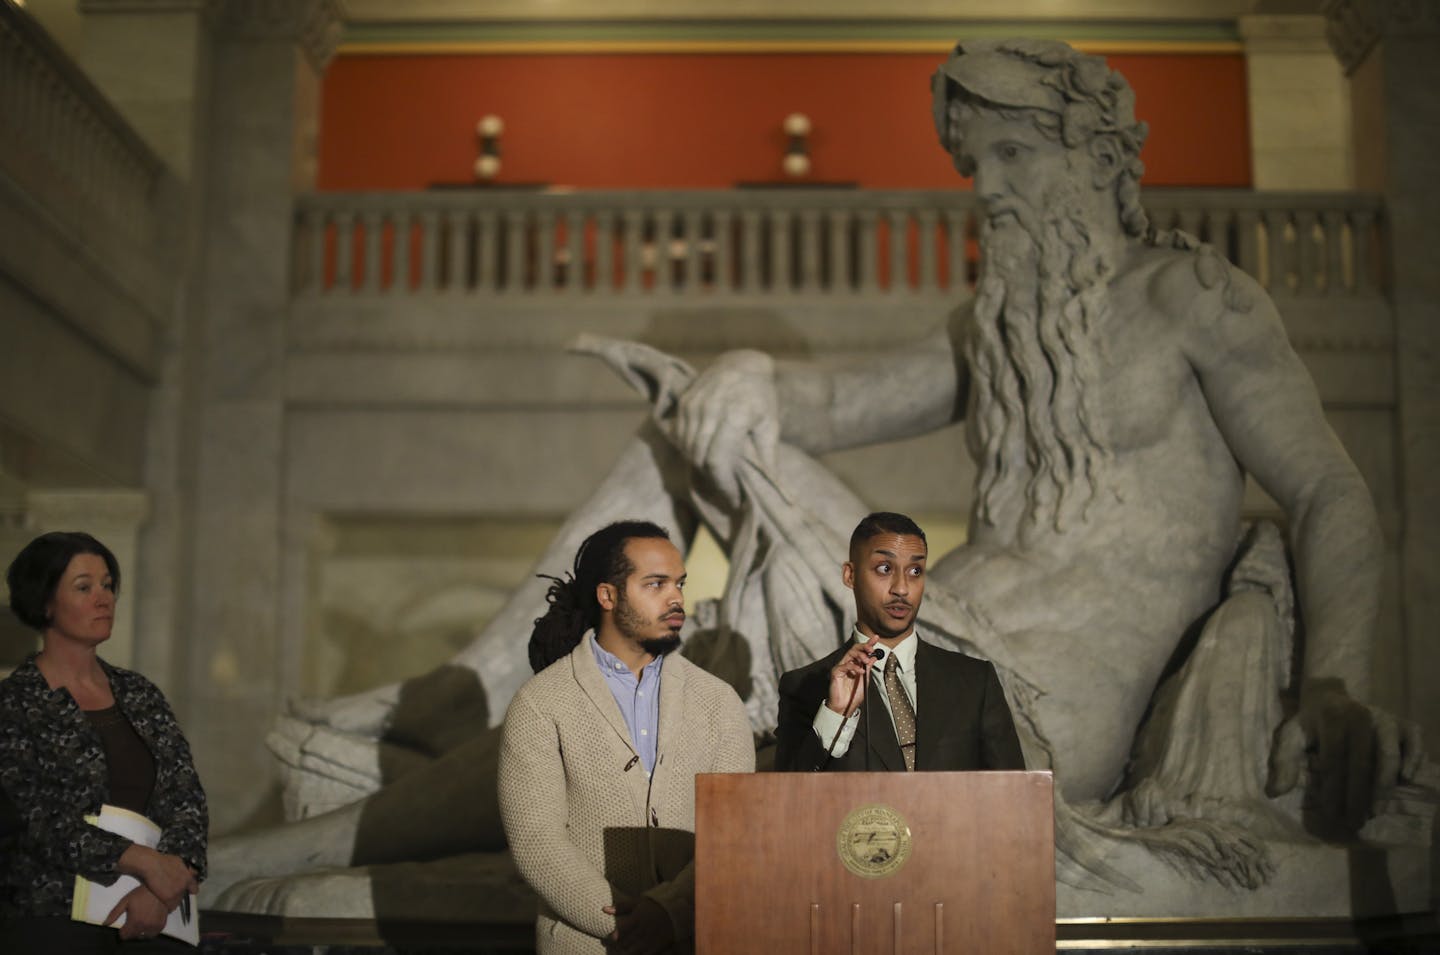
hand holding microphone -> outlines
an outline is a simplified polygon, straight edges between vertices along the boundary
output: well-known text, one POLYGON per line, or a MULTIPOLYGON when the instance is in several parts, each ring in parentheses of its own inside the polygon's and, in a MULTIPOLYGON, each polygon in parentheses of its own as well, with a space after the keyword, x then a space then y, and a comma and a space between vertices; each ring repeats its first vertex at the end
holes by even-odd
POLYGON ((826 706, 846 718, 852 715, 863 702, 871 667, 878 661, 883 659, 886 652, 885 648, 879 645, 879 638, 873 635, 866 643, 853 645, 831 670, 826 706))

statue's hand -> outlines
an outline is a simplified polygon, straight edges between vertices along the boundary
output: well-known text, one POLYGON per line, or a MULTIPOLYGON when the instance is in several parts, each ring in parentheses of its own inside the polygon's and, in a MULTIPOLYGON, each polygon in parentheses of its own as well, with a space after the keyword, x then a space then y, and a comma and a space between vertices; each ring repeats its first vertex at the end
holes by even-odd
POLYGON ((1398 783, 1412 781, 1419 771, 1425 754, 1418 725, 1351 698, 1338 680, 1318 680, 1303 690, 1299 710, 1280 727, 1271 754, 1267 793, 1273 797, 1293 790, 1308 765, 1310 777, 1305 813, 1323 829, 1356 833, 1374 813, 1376 804, 1398 783))
POLYGON ((720 491, 733 501, 738 500, 737 467, 747 450, 747 442, 753 439, 760 464, 772 464, 779 433, 779 419, 772 358, 762 352, 744 350, 729 352, 721 356, 697 378, 679 399, 674 430, 677 445, 691 463, 714 480, 720 491))

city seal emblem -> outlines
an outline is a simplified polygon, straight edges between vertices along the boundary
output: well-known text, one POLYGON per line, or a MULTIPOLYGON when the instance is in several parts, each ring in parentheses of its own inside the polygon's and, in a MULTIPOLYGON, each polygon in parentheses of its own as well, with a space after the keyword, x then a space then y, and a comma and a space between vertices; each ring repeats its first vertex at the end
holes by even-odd
POLYGON ((837 832, 837 850, 841 861, 849 871, 860 877, 873 879, 891 876, 903 866, 910 854, 912 846, 911 832, 903 817, 893 809, 883 804, 871 804, 854 809, 846 815, 837 832))

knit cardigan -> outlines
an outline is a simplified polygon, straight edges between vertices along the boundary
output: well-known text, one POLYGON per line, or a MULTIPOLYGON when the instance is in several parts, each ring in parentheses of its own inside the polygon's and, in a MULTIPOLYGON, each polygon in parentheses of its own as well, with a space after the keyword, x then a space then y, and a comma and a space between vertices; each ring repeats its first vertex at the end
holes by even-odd
POLYGON ((661 679, 659 729, 655 770, 647 780, 622 715, 584 638, 574 651, 530 679, 512 699, 505 721, 499 764, 499 808, 517 869, 540 896, 536 951, 542 955, 605 953, 602 938, 615 930, 616 920, 601 907, 646 896, 663 906, 674 924, 677 951, 688 951, 694 943, 694 778, 697 773, 753 772, 754 742, 742 702, 729 686, 677 654, 665 658, 661 679))

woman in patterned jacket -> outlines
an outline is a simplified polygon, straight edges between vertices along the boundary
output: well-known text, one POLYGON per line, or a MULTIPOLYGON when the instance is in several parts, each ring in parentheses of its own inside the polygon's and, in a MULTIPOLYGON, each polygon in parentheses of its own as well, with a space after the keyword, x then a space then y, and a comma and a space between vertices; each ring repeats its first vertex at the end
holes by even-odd
POLYGON ((208 820, 205 799, 186 741, 161 691, 139 674, 104 663, 96 651, 110 636, 121 576, 114 554, 89 534, 56 532, 39 536, 20 552, 7 572, 11 609, 22 623, 40 632, 42 647, 0 684, 0 952, 132 953, 168 951, 184 944, 156 937, 169 913, 187 901, 204 874, 208 820), (123 873, 141 882, 112 912, 112 921, 126 915, 120 930, 69 920, 76 874, 107 886, 123 873), (106 803, 146 815, 163 833, 153 849, 87 824, 82 817, 99 812, 106 803))

